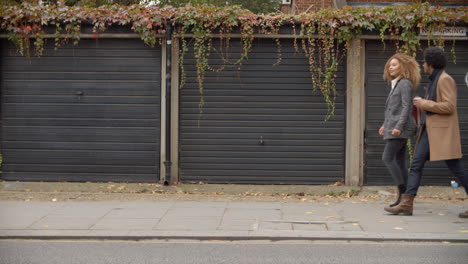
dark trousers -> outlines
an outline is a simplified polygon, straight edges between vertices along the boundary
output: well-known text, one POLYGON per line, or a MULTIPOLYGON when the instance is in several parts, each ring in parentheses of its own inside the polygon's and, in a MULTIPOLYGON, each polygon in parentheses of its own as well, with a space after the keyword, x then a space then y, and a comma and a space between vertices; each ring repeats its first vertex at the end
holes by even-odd
POLYGON ((394 181, 397 186, 402 185, 406 185, 408 174, 406 163, 406 156, 407 144, 406 146, 407 139, 387 139, 386 143, 382 157, 382 160, 388 169, 394 181))
MULTIPOLYGON (((423 168, 427 160, 429 160, 430 155, 429 144, 428 136, 425 127, 424 127, 420 138, 415 151, 411 165, 410 172, 408 178, 407 188, 405 194, 416 195, 419 187, 422 175, 423 168)), ((461 183, 468 195, 468 176, 465 172, 461 159, 453 159, 451 160, 445 160, 448 167, 454 176, 456 176, 461 183)))

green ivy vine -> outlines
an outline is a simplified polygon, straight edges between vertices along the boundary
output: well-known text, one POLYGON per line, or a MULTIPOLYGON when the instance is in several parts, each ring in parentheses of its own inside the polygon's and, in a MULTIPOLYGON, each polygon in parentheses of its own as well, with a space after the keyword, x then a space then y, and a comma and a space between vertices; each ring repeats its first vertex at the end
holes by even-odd
MULTIPOLYGON (((160 42, 168 24, 172 24, 181 40, 180 54, 181 88, 185 84, 186 78, 184 67, 184 57, 188 50, 187 35, 193 36, 199 93, 201 97, 199 106, 201 114, 205 102, 203 84, 206 71, 222 71, 223 67, 216 69, 209 65, 209 56, 213 49, 212 40, 214 36, 219 37, 227 50, 233 33, 240 33, 242 51, 239 59, 234 61, 225 60, 225 64, 241 65, 248 57, 256 34, 279 34, 281 27, 291 27, 293 31, 294 45, 296 51, 302 50, 308 60, 313 89, 319 90, 323 96, 327 106, 327 119, 334 115, 337 92, 335 80, 339 64, 345 54, 351 40, 359 37, 365 32, 378 32, 382 41, 389 36, 399 51, 414 55, 421 45, 419 31, 423 29, 429 31, 428 40, 432 45, 443 46, 445 39, 432 33, 448 25, 466 24, 468 7, 444 8, 433 6, 427 3, 417 3, 410 5, 404 5, 381 7, 352 7, 346 6, 340 9, 322 9, 318 12, 295 15, 278 14, 258 15, 237 6, 225 7, 199 6, 187 6, 179 8, 142 5, 120 6, 115 5, 96 8, 57 6, 38 6, 26 4, 12 6, 0 5, 0 29, 15 45, 22 55, 31 56, 32 50, 37 57, 42 55, 47 30, 54 27, 55 49, 72 39, 74 44, 78 44, 83 26, 92 25, 95 38, 112 26, 129 26, 148 45, 153 47, 160 42), (297 45, 300 39, 302 48, 297 45)), ((281 44, 279 39, 275 38, 278 49, 278 55, 274 65, 281 63, 281 44)))

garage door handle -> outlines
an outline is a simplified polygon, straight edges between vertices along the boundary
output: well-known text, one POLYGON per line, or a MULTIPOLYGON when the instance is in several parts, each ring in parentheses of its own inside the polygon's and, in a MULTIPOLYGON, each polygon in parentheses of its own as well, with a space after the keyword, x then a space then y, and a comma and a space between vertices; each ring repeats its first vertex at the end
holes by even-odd
POLYGON ((264 145, 265 143, 263 139, 263 136, 260 137, 260 143, 259 141, 260 145, 264 145))
POLYGON ((84 93, 81 91, 77 91, 76 94, 78 96, 82 96, 84 93))

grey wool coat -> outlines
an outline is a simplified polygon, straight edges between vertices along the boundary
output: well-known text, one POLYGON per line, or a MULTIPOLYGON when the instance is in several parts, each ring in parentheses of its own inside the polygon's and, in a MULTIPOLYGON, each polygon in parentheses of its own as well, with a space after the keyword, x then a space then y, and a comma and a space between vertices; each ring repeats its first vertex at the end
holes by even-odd
POLYGON ((401 78, 397 83, 394 89, 388 95, 385 106, 385 119, 383 124, 384 128, 384 140, 391 139, 406 139, 415 135, 416 127, 416 123, 414 118, 412 115, 412 97, 413 85, 408 79, 401 78), (393 129, 397 129, 401 131, 401 134, 397 136, 391 134, 393 129))

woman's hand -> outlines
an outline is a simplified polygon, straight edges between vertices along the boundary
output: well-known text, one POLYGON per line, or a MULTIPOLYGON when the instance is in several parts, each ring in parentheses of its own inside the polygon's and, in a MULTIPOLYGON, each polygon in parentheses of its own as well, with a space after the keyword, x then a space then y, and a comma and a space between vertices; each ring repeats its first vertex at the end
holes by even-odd
POLYGON ((391 134, 394 136, 399 136, 401 133, 401 131, 397 129, 393 129, 391 134))
POLYGON ((379 135, 383 136, 384 134, 384 126, 381 126, 379 130, 379 135))

